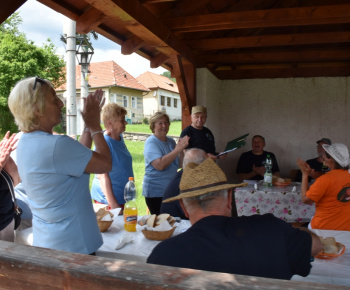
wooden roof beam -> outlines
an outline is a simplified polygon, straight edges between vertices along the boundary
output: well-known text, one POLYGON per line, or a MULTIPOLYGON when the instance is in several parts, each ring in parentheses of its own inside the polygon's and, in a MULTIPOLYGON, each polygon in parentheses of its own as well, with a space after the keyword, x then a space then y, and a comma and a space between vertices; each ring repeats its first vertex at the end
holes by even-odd
POLYGON ((300 49, 296 51, 277 51, 255 52, 224 53, 220 54, 206 55, 202 55, 201 58, 207 63, 224 63, 228 64, 231 63, 235 64, 240 63, 252 63, 275 62, 288 61, 292 62, 303 61, 314 61, 337 60, 350 60, 350 48, 336 49, 338 48, 332 48, 327 50, 315 49, 308 50, 304 49, 300 49))
POLYGON ((76 29, 77 33, 83 34, 87 34, 88 33, 92 30, 94 30, 105 20, 106 16, 98 10, 92 7, 89 9, 77 19, 76 20, 76 29))
POLYGON ((179 38, 174 34, 158 19, 138 1, 122 0, 102 0, 98 1, 94 0, 84 0, 88 3, 112 19, 117 17, 124 22, 124 27, 129 30, 129 31, 143 40, 154 45, 158 50, 167 55, 179 54, 196 64, 198 61, 191 49, 179 38))
POLYGON ((328 66, 303 67, 289 68, 281 68, 259 69, 249 69, 227 70, 220 70, 213 72, 218 78, 222 80, 235 79, 243 79, 266 78, 281 78, 304 77, 313 77, 350 76, 350 65, 347 66, 336 66, 332 67, 328 66))
POLYGON ((13 0, 11 1, 2 1, 1 5, 0 14, 0 24, 3 22, 21 6, 27 1, 25 0, 13 0))
POLYGON ((144 43, 144 41, 138 37, 134 35, 126 41, 121 45, 121 53, 124 55, 129 55, 135 52, 139 49, 141 48, 144 43))
POLYGON ((239 48, 256 47, 290 46, 293 45, 321 44, 334 43, 346 43, 350 42, 350 31, 346 31, 344 32, 326 32, 314 33, 292 34, 271 35, 255 36, 240 37, 218 38, 211 39, 189 40, 188 43, 194 49, 208 50, 227 49, 239 48))
POLYGON ((164 21, 172 31, 181 32, 211 31, 218 30, 257 28, 275 27, 286 26, 317 25, 328 24, 350 23, 350 4, 345 5, 340 5, 305 7, 294 8, 272 9, 225 13, 198 15, 184 17, 164 18, 164 21))
POLYGON ((157 68, 163 64, 168 60, 170 59, 169 56, 168 56, 164 54, 160 53, 158 54, 154 57, 151 60, 151 68, 157 68))

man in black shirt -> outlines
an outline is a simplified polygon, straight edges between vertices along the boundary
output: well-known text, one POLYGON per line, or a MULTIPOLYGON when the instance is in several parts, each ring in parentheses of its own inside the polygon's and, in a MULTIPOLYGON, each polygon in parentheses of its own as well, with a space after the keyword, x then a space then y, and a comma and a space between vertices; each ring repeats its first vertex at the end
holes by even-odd
MULTIPOLYGON (((200 105, 192 107, 191 118, 191 125, 185 128, 182 132, 180 136, 181 138, 187 135, 190 137, 188 146, 186 149, 194 148, 198 148, 204 150, 213 160, 217 159, 216 155, 219 154, 216 152, 214 136, 208 128, 204 126, 206 122, 207 116, 207 111, 206 107, 200 105)), ((219 156, 223 159, 227 154, 219 156)))
MULTIPOLYGON (((315 179, 329 171, 329 168, 323 164, 325 154, 325 150, 323 149, 322 145, 325 144, 331 145, 332 143, 330 139, 326 138, 322 138, 316 142, 317 144, 317 153, 318 157, 316 158, 310 159, 305 162, 308 163, 312 170, 311 171, 308 178, 309 182, 315 179)), ((299 169, 298 171, 294 181, 299 182, 301 182, 302 173, 299 169)))
POLYGON ((252 139, 252 150, 244 153, 240 157, 237 166, 236 172, 238 175, 240 181, 245 180, 263 180, 265 171, 265 166, 264 166, 267 155, 269 154, 271 158, 272 162, 272 172, 274 176, 280 176, 280 172, 276 157, 273 153, 264 151, 265 144, 266 145, 264 137, 259 135, 255 135, 252 139))

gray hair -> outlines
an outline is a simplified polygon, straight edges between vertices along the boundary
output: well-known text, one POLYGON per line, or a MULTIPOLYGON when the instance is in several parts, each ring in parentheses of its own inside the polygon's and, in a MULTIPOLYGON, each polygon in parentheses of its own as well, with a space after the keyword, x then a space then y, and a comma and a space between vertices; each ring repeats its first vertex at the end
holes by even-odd
POLYGON ((198 164, 200 164, 205 161, 208 157, 207 153, 204 150, 196 148, 190 148, 192 149, 188 149, 185 153, 183 161, 183 166, 181 167, 185 168, 186 167, 188 163, 192 162, 198 164))
POLYGON ((214 200, 218 197, 222 197, 223 199, 227 199, 228 195, 228 189, 221 189, 223 190, 209 192, 201 195, 185 198, 182 199, 185 206, 188 207, 192 207, 191 206, 196 204, 204 210, 208 209, 214 200))

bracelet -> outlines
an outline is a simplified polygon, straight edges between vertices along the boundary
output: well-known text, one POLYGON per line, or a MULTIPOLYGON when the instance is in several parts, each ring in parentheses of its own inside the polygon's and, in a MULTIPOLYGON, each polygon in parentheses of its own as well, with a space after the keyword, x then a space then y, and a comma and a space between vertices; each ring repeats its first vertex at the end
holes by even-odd
POLYGON ((104 131, 96 131, 92 133, 91 134, 91 138, 95 135, 101 133, 102 133, 103 135, 104 131))

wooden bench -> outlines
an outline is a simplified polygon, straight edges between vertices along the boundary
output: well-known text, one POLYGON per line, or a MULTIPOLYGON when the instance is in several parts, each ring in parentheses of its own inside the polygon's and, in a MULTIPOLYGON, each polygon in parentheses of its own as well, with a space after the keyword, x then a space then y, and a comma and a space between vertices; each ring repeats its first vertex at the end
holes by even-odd
POLYGON ((28 246, 18 245, 10 242, 0 241, 0 289, 27 289, 80 289, 84 290, 93 289, 101 289, 105 290, 112 289, 197 289, 255 289, 259 288, 280 289, 284 288, 293 289, 335 289, 346 288, 340 286, 272 279, 203 271, 155 265, 72 253, 28 246))

